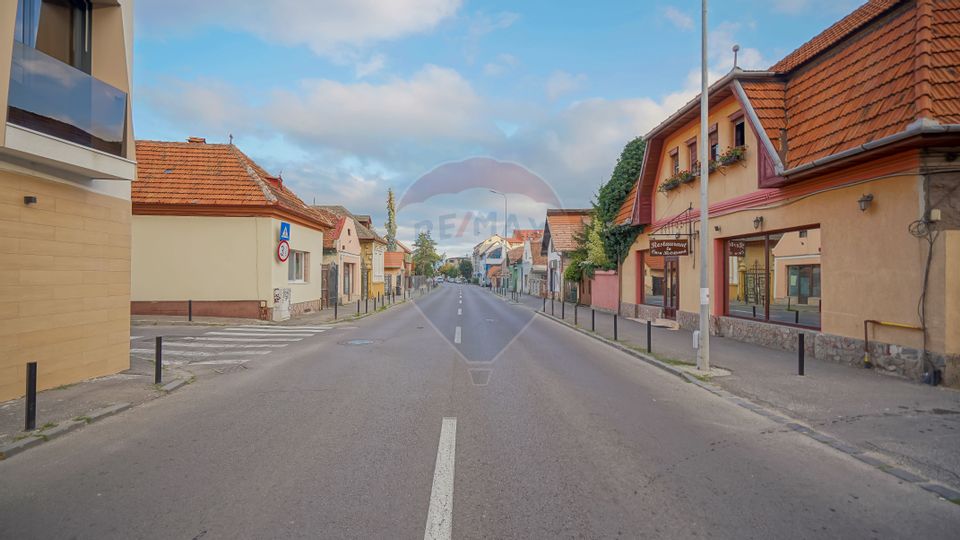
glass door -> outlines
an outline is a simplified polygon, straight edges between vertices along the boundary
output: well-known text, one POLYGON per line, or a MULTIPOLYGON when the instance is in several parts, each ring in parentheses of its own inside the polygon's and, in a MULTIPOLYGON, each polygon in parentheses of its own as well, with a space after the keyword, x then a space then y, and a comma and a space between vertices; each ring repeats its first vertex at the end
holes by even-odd
POLYGON ((678 257, 666 257, 664 261, 664 281, 663 286, 664 300, 663 305, 664 317, 668 319, 676 320, 676 313, 679 306, 679 261, 678 257))

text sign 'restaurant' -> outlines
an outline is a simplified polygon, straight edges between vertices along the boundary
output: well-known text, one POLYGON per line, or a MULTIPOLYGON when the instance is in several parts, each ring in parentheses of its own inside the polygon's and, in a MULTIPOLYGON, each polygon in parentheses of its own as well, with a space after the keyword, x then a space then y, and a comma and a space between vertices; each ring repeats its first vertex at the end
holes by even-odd
POLYGON ((650 242, 650 254, 654 256, 672 256, 689 255, 689 241, 685 238, 680 239, 652 239, 650 242))

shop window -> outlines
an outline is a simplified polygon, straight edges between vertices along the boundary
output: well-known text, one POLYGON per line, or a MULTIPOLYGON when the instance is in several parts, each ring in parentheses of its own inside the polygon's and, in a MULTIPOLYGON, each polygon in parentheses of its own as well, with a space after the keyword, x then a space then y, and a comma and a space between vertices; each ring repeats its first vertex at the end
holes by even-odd
POLYGON ((648 250, 643 250, 641 254, 642 288, 641 303, 646 305, 663 306, 664 302, 664 257, 660 256, 651 256, 648 250))
POLYGON ((291 250, 288 261, 288 281, 294 283, 303 283, 307 281, 307 265, 308 253, 303 251, 291 250))
POLYGON ((745 123, 742 117, 734 122, 734 146, 745 146, 745 123))
POLYGON ((725 267, 726 297, 726 314, 730 316, 816 328, 820 328, 821 286, 821 248, 819 227, 803 230, 784 231, 726 240, 726 251, 728 263, 725 267))

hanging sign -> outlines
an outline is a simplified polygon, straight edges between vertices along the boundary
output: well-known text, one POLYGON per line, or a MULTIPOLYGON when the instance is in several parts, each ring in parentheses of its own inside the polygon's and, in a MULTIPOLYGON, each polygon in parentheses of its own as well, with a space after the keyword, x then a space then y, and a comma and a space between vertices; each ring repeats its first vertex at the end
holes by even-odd
POLYGON ((277 252, 277 256, 280 262, 286 262, 289 256, 290 250, 289 244, 286 240, 282 240, 278 243, 277 252))
POLYGON ((650 254, 653 256, 674 256, 689 255, 689 240, 686 238, 678 239, 650 239, 650 254))
POLYGON ((746 242, 733 240, 728 242, 729 256, 734 257, 746 257, 746 242))

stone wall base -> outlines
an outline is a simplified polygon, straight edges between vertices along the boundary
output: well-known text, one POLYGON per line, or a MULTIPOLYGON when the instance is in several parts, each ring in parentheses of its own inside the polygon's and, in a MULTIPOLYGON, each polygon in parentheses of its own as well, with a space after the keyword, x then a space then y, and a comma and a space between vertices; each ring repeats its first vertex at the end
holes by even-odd
MULTIPOLYGON (((258 300, 219 301, 202 301, 194 300, 192 304, 192 316, 197 317, 222 317, 251 318, 255 319, 263 317, 263 311, 258 300)), ((188 316, 188 301, 131 301, 131 315, 151 315, 188 316)))
MULTIPOLYGON (((766 347, 788 351, 796 351, 799 343, 798 334, 802 332, 806 335, 804 347, 807 356, 820 360, 864 368, 864 343, 862 339, 827 334, 820 331, 723 316, 712 316, 711 321, 711 334, 766 347)), ((923 378, 922 351, 914 348, 894 344, 870 341, 870 359, 876 371, 917 381, 923 378)), ((943 384, 954 387, 960 387, 960 356, 928 352, 928 358, 935 366, 943 371, 943 384)), ((699 314, 679 311, 676 318, 680 327, 691 331, 699 329, 699 314)))

